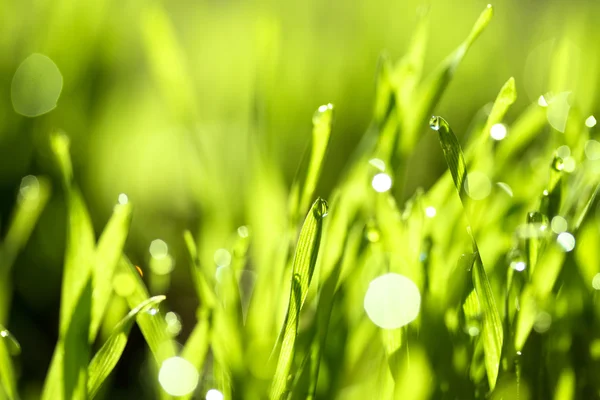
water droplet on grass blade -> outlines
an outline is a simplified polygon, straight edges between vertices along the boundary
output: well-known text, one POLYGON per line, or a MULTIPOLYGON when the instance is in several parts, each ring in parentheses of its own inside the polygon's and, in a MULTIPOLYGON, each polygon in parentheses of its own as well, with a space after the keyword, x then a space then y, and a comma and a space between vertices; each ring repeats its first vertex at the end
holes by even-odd
POLYGON ((330 103, 325 105, 321 105, 315 112, 312 119, 314 125, 325 124, 329 124, 331 121, 332 113, 334 106, 330 103))
POLYGON ((548 105, 548 104, 544 96, 545 95, 540 95, 537 103, 542 107, 547 107, 548 105))
POLYGON ((124 205, 128 203, 128 196, 124 193, 120 193, 118 197, 118 203, 122 205, 124 205))
POLYGON ((383 160, 376 158, 372 158, 374 159, 369 160, 369 164, 373 166, 379 170, 383 172, 386 168, 385 162, 383 160))
POLYGON ((557 171, 562 171, 564 168, 564 162, 562 158, 557 155, 556 155, 553 160, 552 164, 552 168, 557 171))
POLYGON ((171 357, 164 361, 161 366, 159 371, 158 378, 160 384, 167 393, 173 396, 184 396, 194 391, 198 385, 199 377, 199 373, 193 365, 182 357, 171 357))
POLYGON ((435 208, 436 207, 428 206, 430 207, 426 207, 425 211, 425 215, 429 218, 433 218, 436 216, 437 212, 435 208))
POLYGON ((19 343, 16 339, 8 330, 1 328, 0 329, 0 339, 4 341, 8 350, 11 355, 15 356, 20 354, 21 352, 21 347, 19 343))
POLYGON ((385 329, 394 329, 399 328, 408 324, 416 319, 420 310, 421 296, 418 288, 413 281, 402 275, 394 273, 389 273, 378 277, 371 281, 364 298, 364 308, 370 320, 376 325, 385 329))
POLYGON ((55 63, 45 55, 34 53, 24 60, 17 69, 13 78, 11 86, 11 97, 13 106, 15 111, 20 114, 29 117, 35 117, 46 113, 55 108, 62 90, 63 80, 61 73, 55 63))
POLYGON ((32 175, 28 175, 23 178, 20 185, 19 194, 21 200, 32 200, 36 199, 39 195, 40 188, 40 184, 37 178, 32 175))
POLYGON ((502 182, 496 182, 497 186, 499 187, 511 197, 513 197, 514 196, 512 188, 506 183, 502 182))
POLYGON ((438 116, 432 116, 429 122, 431 129, 438 131, 440 128, 440 117, 438 116))

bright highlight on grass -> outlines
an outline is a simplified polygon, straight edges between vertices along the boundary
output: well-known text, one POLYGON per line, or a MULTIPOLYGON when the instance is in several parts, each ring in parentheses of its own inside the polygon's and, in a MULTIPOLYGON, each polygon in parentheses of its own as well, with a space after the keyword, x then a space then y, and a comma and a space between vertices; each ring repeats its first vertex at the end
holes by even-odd
POLYGON ((419 314, 421 301, 421 296, 418 288, 413 281, 402 275, 394 273, 389 273, 373 279, 370 283, 364 299, 364 308, 368 316, 375 325, 385 329, 395 329, 406 325, 415 320, 419 314))
POLYGON ((568 229, 568 224, 565 218, 564 218, 560 216, 556 216, 552 219, 551 224, 551 230, 557 234, 564 232, 568 229))
POLYGON ((502 140, 506 137, 507 133, 507 129, 505 125, 500 123, 493 125, 490 130, 490 135, 493 139, 498 141, 502 140))
POLYGON ((379 173, 373 177, 372 184, 373 189, 378 192, 380 193, 387 192, 392 186, 392 180, 390 176, 388 174, 384 173, 379 173))
POLYGON ((595 117, 592 115, 586 119, 585 124, 587 127, 591 128, 595 126, 597 122, 595 117))
POLYGON ((230 265, 232 258, 230 252, 225 249, 218 249, 214 254, 213 260, 218 267, 227 267, 230 265))
POLYGON ((171 357, 164 361, 161 366, 159 372, 158 379, 161 386, 167 393, 173 396, 184 396, 193 392, 197 387, 199 380, 199 373, 193 365, 182 357, 171 357))
POLYGON ((224 396, 219 390, 215 389, 211 389, 207 391, 205 399, 208 400, 224 400, 224 396))
POLYGON ((435 207, 430 206, 425 209, 425 213, 427 217, 432 218, 436 216, 437 212, 435 208, 435 207))
POLYGON ((490 180, 487 175, 481 172, 477 171, 472 171, 474 172, 469 172, 465 181, 464 186, 466 192, 468 196, 474 200, 482 200, 489 196, 491 192, 492 185, 490 180))
POLYGON ((575 246, 575 239, 573 235, 571 233, 567 232, 563 232, 558 235, 557 239, 557 243, 567 252, 569 252, 573 250, 575 246))
POLYGON ((121 193, 118 197, 118 203, 122 205, 124 205, 128 203, 128 197, 125 193, 121 193))

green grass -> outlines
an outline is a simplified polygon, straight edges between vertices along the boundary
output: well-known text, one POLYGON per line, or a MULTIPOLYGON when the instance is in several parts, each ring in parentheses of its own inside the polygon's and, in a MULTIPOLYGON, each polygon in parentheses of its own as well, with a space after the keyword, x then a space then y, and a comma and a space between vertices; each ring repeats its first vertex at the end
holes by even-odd
MULTIPOLYGON (((136 267, 124 253, 136 202, 117 203, 101 234, 97 236, 72 163, 69 136, 53 130, 45 143, 59 174, 57 191, 65 194, 67 227, 58 340, 40 397, 48 400, 110 398, 111 374, 123 356, 133 325, 137 323, 148 348, 150 392, 157 398, 204 398, 209 390, 221 392, 225 399, 546 399, 594 398, 600 391, 600 308, 597 303, 600 278, 596 193, 600 187, 599 152, 593 153, 597 128, 587 127, 577 105, 560 102, 560 95, 545 94, 548 107, 534 103, 511 123, 506 117, 517 98, 515 79, 508 78, 497 95, 460 138, 451 130, 452 115, 431 116, 467 53, 492 20, 493 9, 486 6, 465 40, 426 77, 423 69, 429 20, 424 12, 405 56, 395 63, 383 55, 378 68, 373 119, 326 202, 317 191, 327 155, 335 152, 330 139, 337 134, 333 105, 320 106, 313 117, 312 140, 289 191, 282 194, 270 164, 261 157, 262 148, 250 147, 248 165, 254 176, 245 212, 248 225, 232 231, 218 221, 230 215, 220 207, 215 183, 199 196, 210 216, 197 233, 181 230, 180 242, 187 252, 191 287, 198 303, 196 320, 175 321, 191 327, 188 337, 178 337, 169 308, 169 273, 152 268, 152 262, 172 263, 171 254, 153 254, 148 269, 136 267), (364 298, 371 281, 388 273, 400 274, 414 283, 420 294, 418 317, 410 322, 393 323, 414 305, 401 287, 381 295, 397 299, 376 310, 396 328, 381 329, 366 315, 364 298), (411 159, 424 135, 436 135, 430 152, 446 162, 447 170, 432 186, 408 193, 407 177, 413 173, 411 159), (508 135, 495 141, 489 133, 500 125, 508 135), (551 122, 564 113, 564 133, 551 122)), ((188 76, 171 26, 157 5, 144 15, 144 36, 154 73, 170 99, 175 116, 187 124, 197 118, 194 91, 178 92, 188 76)), ((0 246, 0 323, 5 325, 11 301, 10 271, 50 196, 49 179, 26 177, 22 186, 17 207, 0 246)), ((0 324, 0 398, 17 399, 26 379, 18 373, 18 341, 0 324)), ((560 81, 560 67, 552 78, 560 81)))

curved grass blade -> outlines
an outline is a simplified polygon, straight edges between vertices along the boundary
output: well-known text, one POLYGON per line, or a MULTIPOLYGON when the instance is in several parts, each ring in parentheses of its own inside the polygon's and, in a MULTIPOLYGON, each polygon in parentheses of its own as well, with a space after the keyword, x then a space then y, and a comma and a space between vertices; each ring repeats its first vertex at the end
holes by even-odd
POLYGON ((283 340, 276 370, 271 387, 270 399, 275 400, 283 399, 289 390, 289 377, 294 357, 300 311, 307 296, 316 263, 319 250, 323 219, 327 213, 327 203, 319 197, 313 204, 303 224, 298 241, 293 262, 292 283, 287 313, 283 329, 283 340))
POLYGON ((87 391, 89 399, 93 399, 97 394, 106 378, 108 377, 118 362, 124 350, 128 340, 128 336, 138 314, 148 309, 157 305, 165 299, 165 296, 155 296, 143 302, 129 312, 126 317, 119 322, 108 339, 96 354, 90 363, 88 370, 88 376, 87 391))
MULTIPOLYGON (((165 359, 176 356, 176 350, 175 345, 168 333, 166 319, 162 317, 157 307, 137 315, 137 323, 159 367, 165 359)), ((128 275, 134 283, 134 287, 131 294, 126 297, 127 302, 130 308, 133 309, 150 297, 145 285, 136 269, 125 256, 121 256, 118 267, 118 272, 128 275)))
POLYGON ((0 395, 4 393, 8 400, 15 400, 19 398, 18 394, 17 383, 15 374, 11 358, 11 353, 20 352, 20 346, 14 337, 0 324, 0 391, 0 395))
POLYGON ((96 248, 93 275, 93 290, 92 317, 90 329, 90 342, 95 339, 107 306, 109 302, 112 289, 112 279, 128 235, 132 209, 130 203, 125 204, 119 204, 115 206, 112 216, 100 237, 96 248))
POLYGON ((84 399, 86 395, 87 368, 90 353, 89 332, 91 313, 91 274, 94 252, 94 234, 89 214, 79 190, 72 183, 72 168, 69 153, 69 139, 65 134, 55 132, 51 136, 51 146, 56 160, 59 165, 66 193, 67 213, 67 235, 61 301, 59 337, 41 399, 53 400, 66 399, 84 399))
MULTIPOLYGON (((468 230, 473 242, 474 252, 476 256, 473 271, 473 283, 481 308, 483 316, 483 327, 481 337, 483 344, 486 368, 490 390, 494 389, 497 379, 500 362, 500 357, 503 340, 503 332, 502 321, 499 314, 491 286, 484 268, 476 242, 470 228, 468 230)), ((466 213, 467 198, 462 188, 467 171, 463 153, 457 138, 446 121, 440 117, 432 117, 430 123, 431 128, 437 131, 439 139, 446 161, 466 213)))
MULTIPOLYGON (((210 344, 210 331, 211 327, 210 323, 211 317, 211 312, 207 309, 201 309, 198 314, 198 321, 186 343, 185 344, 181 354, 182 357, 194 365, 199 372, 202 373, 206 356, 208 352, 210 344)), ((192 398, 193 392, 179 398, 182 400, 186 400, 192 398)))

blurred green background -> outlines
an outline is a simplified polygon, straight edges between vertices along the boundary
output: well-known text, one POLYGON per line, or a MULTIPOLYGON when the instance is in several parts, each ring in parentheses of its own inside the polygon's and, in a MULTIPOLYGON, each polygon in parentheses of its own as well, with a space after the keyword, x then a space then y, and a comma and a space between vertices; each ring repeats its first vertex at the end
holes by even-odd
MULTIPOLYGON (((46 141, 52 129, 64 130, 71 138, 75 177, 89 206, 97 233, 101 231, 120 193, 126 193, 135 208, 126 254, 144 270, 148 266, 150 241, 159 238, 167 242, 176 264, 168 291, 169 307, 182 316, 184 338, 190 333, 197 302, 189 281, 181 234, 186 227, 204 237, 204 251, 211 256, 238 226, 248 223, 248 209, 265 180, 257 174, 256 164, 268 165, 270 193, 279 193, 283 213, 287 190, 310 139, 312 112, 321 104, 331 102, 337 107, 332 143, 317 193, 326 198, 371 119, 378 58, 385 51, 395 60, 403 54, 419 13, 429 10, 431 22, 425 74, 463 40, 486 1, 432 1, 427 6, 417 1, 253 1, 231 0, 193 1, 133 1, 1 0, 0 7, 0 228, 4 234, 23 176, 36 173, 52 177, 55 190, 13 272, 15 292, 8 325, 24 347, 19 361, 25 387, 41 386, 57 336, 61 273, 65 231, 64 201, 46 141), (19 65, 33 53, 45 54, 55 62, 63 76, 63 90, 54 111, 29 119, 16 113, 11 102, 11 82, 19 65)), ((562 84, 586 116, 597 106, 600 2, 596 1, 569 1, 511 0, 495 4, 495 19, 461 65, 436 113, 448 119, 460 137, 480 109, 494 99, 501 85, 514 75, 520 97, 508 116, 514 117, 546 90, 557 43, 569 42, 568 61, 569 75, 562 84)), ((417 186, 428 187, 445 168, 434 134, 424 134, 409 166, 406 195, 410 195, 417 186)), ((141 336, 136 330, 117 373, 113 396, 129 398, 145 383, 139 366, 144 354, 141 336)))

